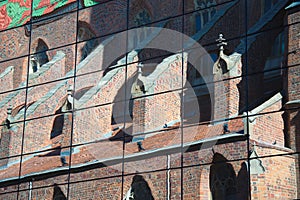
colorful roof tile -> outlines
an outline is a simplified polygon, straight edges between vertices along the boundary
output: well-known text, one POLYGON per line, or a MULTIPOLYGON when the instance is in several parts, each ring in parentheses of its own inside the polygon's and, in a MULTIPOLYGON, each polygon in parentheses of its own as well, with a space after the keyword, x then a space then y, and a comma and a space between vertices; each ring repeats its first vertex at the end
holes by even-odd
MULTIPOLYGON (((57 9, 70 4, 77 1, 75 0, 5 0, 0 2, 0 30, 2 30, 22 25, 29 21, 31 17, 29 16, 35 17, 39 17, 43 15, 51 13, 57 9), (33 9, 31 14, 31 2, 33 2, 32 8, 33 9)), ((99 3, 95 0, 84 0, 84 6, 88 7, 99 3)))

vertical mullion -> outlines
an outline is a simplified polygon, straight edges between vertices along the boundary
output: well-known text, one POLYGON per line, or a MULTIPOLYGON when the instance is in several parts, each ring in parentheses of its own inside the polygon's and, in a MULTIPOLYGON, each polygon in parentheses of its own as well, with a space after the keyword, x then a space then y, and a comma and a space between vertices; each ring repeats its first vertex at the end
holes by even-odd
POLYGON ((181 109, 179 110, 183 111, 181 113, 181 124, 180 128, 181 132, 181 157, 180 172, 181 176, 180 177, 180 182, 181 192, 180 196, 181 200, 183 200, 183 190, 184 192, 183 183, 183 161, 183 157, 184 153, 183 149, 184 135, 183 126, 184 100, 183 90, 184 86, 183 84, 184 74, 184 48, 183 50, 184 44, 184 32, 185 34, 184 27, 184 16, 185 18, 184 11, 184 6, 185 0, 182 0, 181 2, 182 6, 181 15, 182 24, 181 29, 181 105, 181 109))
POLYGON ((29 74, 30 60, 31 52, 32 34, 32 20, 33 2, 35 0, 31 0, 31 4, 30 8, 31 8, 30 12, 29 29, 29 37, 28 46, 27 65, 26 79, 25 94, 25 98, 24 103, 25 107, 24 108, 23 123, 23 127, 21 139, 21 152, 20 157, 21 155, 19 166, 19 173, 18 177, 19 181, 18 180, 17 195, 17 199, 19 199, 20 185, 20 179, 22 172, 23 153, 24 151, 24 141, 26 122, 27 104, 28 86, 29 74))
MULTIPOLYGON (((67 182, 67 197, 65 198, 69 199, 70 195, 70 173, 72 166, 72 157, 73 141, 74 125, 74 121, 75 103, 75 98, 73 98, 73 103, 72 101, 73 106, 71 111, 72 115, 71 130, 70 140, 69 147, 66 148, 69 148, 69 166, 67 182)), ((75 92, 76 86, 75 88, 76 80, 76 73, 77 65, 78 41, 78 34, 79 16, 79 6, 80 2, 81 1, 77 0, 76 11, 76 26, 75 45, 75 54, 74 61, 75 67, 74 65, 73 83, 73 93, 75 92)))
MULTIPOLYGON (((125 66, 125 75, 124 79, 125 83, 124 82, 125 88, 124 102, 123 115, 123 127, 125 130, 126 124, 126 109, 129 109, 127 108, 126 108, 127 102, 126 104, 127 98, 127 78, 128 60, 128 55, 129 51, 128 46, 129 38, 128 34, 129 28, 129 16, 130 4, 130 0, 127 0, 126 17, 126 40, 125 59, 126 57, 125 66)), ((121 182, 122 182, 121 189, 120 199, 122 200, 123 199, 124 187, 124 183, 125 177, 124 179, 125 173, 124 174, 125 168, 125 161, 124 163, 125 157, 125 153, 126 145, 125 140, 126 142, 126 136, 124 130, 122 136, 123 145, 122 158, 123 156, 122 165, 121 182)), ((121 100, 122 102, 122 99, 121 100)))

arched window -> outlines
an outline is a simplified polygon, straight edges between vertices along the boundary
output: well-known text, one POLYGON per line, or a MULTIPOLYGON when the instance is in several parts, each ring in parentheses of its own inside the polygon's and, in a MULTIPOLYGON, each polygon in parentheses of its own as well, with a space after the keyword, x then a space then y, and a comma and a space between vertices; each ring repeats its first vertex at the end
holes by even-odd
MULTIPOLYGON (((144 9, 145 10, 142 10, 135 15, 134 20, 133 20, 136 26, 140 26, 146 24, 151 23, 151 18, 149 13, 144 9)), ((141 42, 145 39, 146 39, 149 33, 145 30, 146 31, 139 30, 137 36, 136 34, 136 38, 134 40, 134 46, 135 46, 140 42, 141 42)))
POLYGON ((151 23, 151 18, 149 14, 146 10, 143 10, 141 11, 135 16, 134 21, 135 25, 139 26, 145 24, 151 23))
POLYGON ((46 43, 41 39, 40 40, 39 38, 38 43, 36 50, 37 54, 36 53, 37 61, 40 65, 41 66, 46 63, 50 61, 49 60, 47 53, 48 49, 49 49, 46 43))
POLYGON ((42 39, 38 39, 37 45, 34 51, 36 53, 33 55, 31 55, 30 60, 30 64, 29 73, 33 73, 37 71, 42 65, 50 61, 49 60, 47 53, 48 49, 49 49, 47 45, 42 39))
POLYGON ((56 200, 65 200, 67 199, 65 195, 61 189, 57 184, 54 184, 53 193, 53 198, 51 199, 56 200))
POLYGON ((51 132, 50 137, 50 139, 52 139, 62 134, 64 123, 64 114, 61 113, 61 108, 54 113, 57 114, 55 118, 53 123, 51 132))
POLYGON ((87 23, 83 22, 79 22, 78 33, 78 42, 85 41, 85 43, 81 49, 81 61, 87 57, 95 48, 98 44, 98 42, 96 39, 92 39, 95 38, 95 35, 90 28, 89 28, 87 23))
POLYGON ((268 79, 280 76, 281 74, 281 65, 283 61, 284 57, 285 46, 284 31, 283 31, 278 34, 273 43, 272 48, 270 54, 265 63, 264 70, 264 79, 268 79))
POLYGON ((194 14, 195 20, 195 26, 196 32, 200 31, 205 25, 206 24, 212 19, 216 12, 216 8, 215 7, 216 3, 215 0, 194 0, 194 4, 195 10, 200 10, 194 14))
POLYGON ((146 180, 140 175, 135 175, 132 180, 132 182, 131 186, 129 190, 126 194, 123 200, 145 199, 143 200, 154 200, 151 190, 146 180))
POLYGON ((235 173, 233 166, 229 163, 227 163, 227 159, 222 155, 218 153, 215 153, 213 159, 213 163, 210 168, 210 188, 213 200, 230 199, 237 199, 237 181, 235 173))

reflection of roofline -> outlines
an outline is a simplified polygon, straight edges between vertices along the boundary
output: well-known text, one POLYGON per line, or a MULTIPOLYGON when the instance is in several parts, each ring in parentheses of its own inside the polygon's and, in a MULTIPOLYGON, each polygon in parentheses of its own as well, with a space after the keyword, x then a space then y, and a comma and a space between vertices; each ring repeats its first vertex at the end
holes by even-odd
POLYGON ((73 166, 69 166, 63 167, 27 174, 23 176, 4 179, 0 180, 0 187, 5 185, 6 186, 17 184, 24 182, 42 180, 53 177, 57 176, 64 175, 71 173, 78 173, 93 169, 116 165, 125 162, 130 162, 134 161, 147 159, 159 156, 178 153, 181 153, 182 147, 187 152, 196 151, 202 149, 212 148, 216 144, 221 144, 238 141, 243 141, 247 139, 247 135, 242 131, 241 132, 235 133, 226 134, 204 139, 186 143, 182 146, 179 144, 158 149, 140 152, 128 155, 123 157, 119 156, 101 160, 95 160, 91 162, 77 165, 73 166))
POLYGON ((243 54, 251 47, 253 42, 256 41, 256 38, 259 34, 260 36, 260 30, 270 22, 285 6, 288 2, 290 0, 280 0, 266 13, 251 27, 247 30, 247 34, 249 35, 251 35, 246 37, 246 43, 242 38, 240 44, 235 48, 235 52, 237 52, 241 54, 243 54))
POLYGON ((296 7, 300 6, 300 1, 296 2, 294 2, 290 4, 290 5, 285 8, 285 10, 291 9, 296 7))
MULTIPOLYGON (((56 21, 66 16, 66 13, 74 11, 77 7, 77 1, 76 1, 74 2, 73 2, 58 8, 49 13, 40 15, 41 16, 33 16, 31 20, 32 26, 31 28, 30 25, 31 24, 25 24, 24 28, 25 28, 26 33, 29 34, 30 30, 30 29, 37 28, 38 26, 50 23, 54 21, 56 21)), ((77 9, 81 9, 83 6, 80 0, 79 3, 79 8, 77 9)))
POLYGON ((257 114, 261 112, 267 108, 273 105, 279 101, 282 100, 283 97, 282 96, 280 92, 279 92, 273 96, 263 103, 258 106, 249 112, 252 114, 257 114))
POLYGON ((77 4, 79 9, 83 8, 82 2, 80 1, 79 0, 79 4, 75 1, 57 8, 52 11, 52 12, 40 15, 34 15, 32 18, 32 20, 33 22, 45 20, 45 18, 54 17, 56 15, 63 15, 77 8, 77 4))
POLYGON ((288 103, 285 103, 284 107, 288 109, 293 109, 291 108, 295 109, 299 107, 300 103, 300 99, 295 99, 297 100, 293 100, 286 102, 288 103))

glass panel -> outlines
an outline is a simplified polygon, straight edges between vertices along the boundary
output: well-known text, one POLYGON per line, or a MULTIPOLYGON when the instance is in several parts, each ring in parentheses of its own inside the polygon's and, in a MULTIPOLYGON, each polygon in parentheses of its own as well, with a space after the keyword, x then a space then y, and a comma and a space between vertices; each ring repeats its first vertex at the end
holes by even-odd
POLYGON ((136 62, 140 62, 144 64, 160 64, 171 55, 180 53, 182 49, 182 24, 182 16, 176 17, 170 19, 152 23, 147 25, 146 27, 140 27, 128 30, 128 44, 127 51, 130 53, 126 63, 136 62), (137 58, 133 57, 135 54, 137 58))
POLYGON ((59 0, 55 0, 48 2, 47 2, 40 0, 32 0, 33 2, 33 9, 32 13, 33 21, 46 21, 47 19, 51 20, 55 16, 59 16, 66 13, 78 8, 78 6, 81 7, 82 5, 82 1, 77 2, 76 0, 69 0, 65 1, 59 0))
MULTIPOLYGON (((11 118, 9 119, 9 123, 11 123, 18 122, 24 119, 25 103, 26 89, 20 89, 9 92, 0 94, 0 116, 2 120, 3 121, 8 118, 11 118)), ((7 121, 6 124, 8 124, 7 121)))
MULTIPOLYGON (((7 184, 7 182, 11 181, 13 182, 18 180, 19 179, 20 171, 20 163, 21 157, 19 156, 13 156, 7 159, 8 158, 5 158, 1 159, 1 165, 2 165, 0 170, 1 170, 0 174, 1 180, 1 184, 3 184, 3 186, 7 184)), ((17 191, 18 187, 17 189, 18 185, 16 184, 12 185, 14 186, 8 188, 6 191, 9 192, 10 188, 13 190, 17 191), (16 189, 13 189, 14 188, 16 189)), ((19 152, 18 152, 19 154, 21 153, 19 152)))
POLYGON ((31 195, 32 198, 35 199, 67 199, 67 195, 68 185, 62 185, 54 184, 53 186, 49 187, 41 188, 37 189, 33 189, 31 195))
POLYGON ((127 148, 125 153, 126 153, 125 157, 124 172, 126 174, 138 173, 149 172, 159 170, 163 170, 167 169, 168 165, 168 157, 167 155, 163 155, 163 153, 159 154, 159 152, 156 156, 151 154, 150 152, 145 154, 141 153, 139 153, 143 155, 136 155, 138 154, 132 155, 133 154, 130 155, 128 151, 127 153, 128 148, 127 148), (129 162, 126 161, 129 160, 129 162))
MULTIPOLYGON (((141 198, 148 199, 166 199, 167 197, 167 189, 170 191, 171 189, 171 183, 168 189, 167 186, 167 181, 171 182, 172 176, 166 174, 172 174, 172 171, 171 173, 166 171, 158 171, 160 172, 142 173, 126 176, 124 177, 123 190, 123 194, 122 198, 126 198, 128 199, 132 198, 137 199, 141 198)), ((179 187, 179 183, 177 186, 177 183, 175 187, 175 184, 174 187, 180 188, 179 187)))
MULTIPOLYGON (((117 180, 116 187, 115 189, 118 190, 117 187, 119 187, 122 183, 121 179, 122 171, 122 159, 117 158, 116 160, 111 159, 106 159, 100 160, 102 158, 98 158, 99 160, 94 160, 90 162, 89 162, 84 161, 85 154, 84 155, 84 151, 83 154, 79 153, 78 156, 75 154, 71 157, 76 159, 72 163, 72 168, 74 168, 70 170, 75 172, 70 174, 70 179, 71 185, 74 194, 71 194, 76 196, 75 190, 76 188, 76 183, 80 183, 84 184, 84 182, 87 182, 87 185, 94 182, 88 182, 90 181, 99 180, 95 182, 97 182, 101 183, 102 181, 110 183, 109 179, 110 180, 117 180), (78 162, 80 158, 78 157, 81 157, 81 162, 83 161, 87 164, 79 163, 78 162), (73 183, 75 183, 74 186, 73 185, 72 187, 73 183)), ((97 155, 93 155, 95 156, 96 159, 97 155)), ((105 192, 103 191, 98 191, 101 192, 105 192)))
POLYGON ((61 148, 71 146, 72 122, 72 113, 57 113, 56 115, 48 117, 44 117, 32 120, 26 121, 26 125, 24 139, 24 153, 28 153, 37 152, 44 154, 51 154, 51 152, 38 152, 43 151, 47 149, 52 149, 54 155, 60 155, 63 150, 61 148))
MULTIPOLYGON (((220 153, 224 155, 228 161, 242 159, 246 159, 248 155, 247 150, 247 136, 243 134, 239 133, 228 133, 221 135, 217 136, 213 136, 209 138, 205 139, 196 140, 198 135, 196 135, 194 140, 188 143, 188 142, 183 145, 184 155, 183 161, 185 166, 196 165, 199 163, 204 164, 212 162, 211 157, 216 153, 220 153)), ((193 137, 192 132, 184 132, 184 140, 190 140, 190 137, 193 137)), ((211 130, 211 134, 217 131, 211 130)), ((203 133, 203 130, 198 133, 203 133)), ((187 127, 184 131, 188 129, 187 127)))
POLYGON ((108 72, 109 69, 118 68, 116 67, 122 66, 126 64, 126 32, 122 32, 116 34, 101 38, 87 40, 83 42, 78 43, 77 50, 77 58, 76 75, 81 75, 89 73, 98 72, 103 71, 108 72))
MULTIPOLYGON (((78 41, 83 41, 91 39, 95 37, 99 37, 121 31, 125 30, 127 26, 127 0, 111 0, 103 3, 96 1, 94 2, 99 2, 100 4, 80 10, 79 12, 78 29, 78 41)), ((84 0, 85 3, 92 1, 90 0, 84 0)))
MULTIPOLYGON (((275 156, 273 157, 268 157, 264 158, 256 157, 250 160, 250 175, 251 191, 251 195, 252 199, 269 198, 297 199, 297 191, 299 194, 299 189, 297 189, 297 180, 299 180, 299 173, 295 167, 294 162, 295 156, 275 156), (277 172, 280 171, 280 173, 277 172)), ((259 156, 263 155, 261 151, 269 151, 266 149, 262 148, 258 154, 259 156)))
MULTIPOLYGON (((55 186, 54 187, 62 184, 66 184, 68 182, 69 172, 70 171, 66 170, 63 173, 63 175, 59 175, 55 174, 55 172, 51 174, 50 172, 48 175, 48 177, 40 180, 37 180, 33 178, 31 182, 28 182, 28 185, 32 184, 31 185, 32 189, 36 188, 37 189, 49 187, 55 186)), ((41 171, 39 173, 43 174, 43 171, 41 171)), ((57 170, 61 169, 58 166, 57 170)), ((58 164, 56 160, 55 162, 57 164, 58 164)), ((53 162, 51 161, 46 161, 49 162, 53 162)), ((45 170, 46 172, 48 171, 46 170, 45 170)), ((30 174, 27 175, 30 176, 30 174)), ((49 156, 51 156, 50 154, 49 156)), ((38 172, 37 170, 36 171, 38 172)))
POLYGON ((28 106, 26 113, 26 120, 40 117, 52 115, 59 111, 62 107, 62 112, 66 112, 72 110, 68 106, 69 99, 67 97, 68 95, 72 96, 73 79, 67 79, 62 81, 52 82, 35 86, 28 88, 27 98, 28 106))
POLYGON ((5 193, 1 194, 0 193, 0 198, 4 199, 11 200, 17 199, 18 195, 18 192, 9 192, 7 189, 7 187, 5 187, 5 193))
POLYGON ((74 123, 74 127, 73 144, 79 144, 92 142, 102 140, 106 140, 111 137, 113 136, 112 125, 111 127, 112 121, 112 109, 113 105, 111 104, 107 104, 109 105, 104 105, 91 108, 89 108, 81 110, 75 112, 74 123), (107 124, 104 127, 103 124, 107 124))
POLYGON ((184 9, 191 9, 193 3, 195 11, 186 13, 184 16, 184 33, 190 37, 197 41, 202 45, 206 45, 214 43, 220 33, 221 33, 225 36, 227 40, 231 40, 243 36, 245 33, 245 5, 244 7, 245 2, 244 0, 240 1, 230 1, 226 0, 222 2, 218 3, 214 0, 198 0, 190 1, 186 1, 187 7, 184 9))
MULTIPOLYGON (((3 93, 8 91, 17 90, 18 90, 25 87, 26 86, 27 74, 28 57, 22 57, 17 59, 13 59, 9 61, 5 61, 1 62, 0 82, 1 86, 0 92, 3 93)), ((2 100, 1 97, 0 100, 2 100)))
POLYGON ((0 156, 1 160, 1 168, 4 169, 19 162, 19 157, 17 156, 21 155, 22 151, 23 130, 24 122, 15 122, 11 123, 7 121, 4 125, 0 127, 1 129, 1 145, 0 143, 1 152, 0 156))
POLYGON ((86 181, 70 184, 70 199, 117 199, 121 199, 120 194, 121 196, 122 182, 122 178, 120 177, 115 177, 113 178, 108 178, 90 181, 86 181))
POLYGON ((226 159, 222 154, 217 153, 216 152, 212 158, 212 164, 189 167, 183 169, 183 186, 184 190, 183 195, 185 197, 190 197, 204 199, 241 199, 245 200, 250 198, 248 182, 249 178, 247 168, 247 162, 243 160, 239 161, 231 162, 226 159))
POLYGON ((129 27, 135 27, 148 24, 152 22, 157 22, 157 21, 176 16, 182 14, 182 1, 180 0, 168 0, 158 3, 154 2, 150 0, 140 1, 130 0, 129 9, 129 27), (156 12, 160 10, 164 12, 156 12))
MULTIPOLYGON (((125 98, 125 89, 126 85, 125 82, 125 78, 126 66, 122 66, 114 68, 103 71, 85 74, 87 75, 77 76, 75 80, 75 91, 74 95, 75 99, 75 109, 82 109, 88 107, 98 106, 114 102, 123 101, 125 98)), ((129 70, 127 70, 129 77, 129 70)), ((132 70, 132 75, 134 71, 132 70)))
POLYGON ((74 43, 76 40, 76 13, 69 13, 71 14, 64 15, 46 20, 32 23, 31 38, 31 52, 43 51, 42 49, 48 48, 49 50, 55 48, 60 47, 74 43))
POLYGON ((67 79, 75 74, 74 70, 75 58, 74 60, 75 54, 75 45, 67 46, 57 49, 53 50, 49 50, 46 44, 39 38, 38 44, 35 50, 35 54, 31 55, 30 57, 28 81, 28 86, 39 85, 47 82, 50 87, 50 82, 56 81, 62 79, 67 79))
MULTIPOLYGON (((1 50, 0 57, 0 61, 4 61, 9 59, 13 59, 23 56, 21 57, 28 55, 29 51, 29 36, 25 34, 24 35, 26 27, 24 26, 23 26, 18 28, 2 31, 0 33, 1 42, 0 46, 1 50)), ((12 62, 9 63, 13 65, 17 63, 11 61, 12 62)), ((25 67, 28 64, 26 63, 25 67)), ((23 65, 23 64, 24 63, 20 64, 23 65)), ((9 3, 12 4, 14 3, 9 3)))

